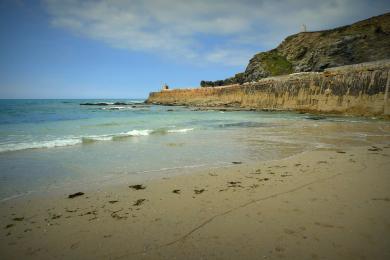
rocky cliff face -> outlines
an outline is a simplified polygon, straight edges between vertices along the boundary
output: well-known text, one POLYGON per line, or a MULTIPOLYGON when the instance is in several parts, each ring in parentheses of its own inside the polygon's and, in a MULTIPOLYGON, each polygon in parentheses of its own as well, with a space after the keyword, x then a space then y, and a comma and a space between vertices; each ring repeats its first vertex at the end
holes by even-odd
POLYGON ((290 110, 320 113, 332 113, 369 116, 383 116, 388 118, 390 114, 390 98, 389 94, 390 80, 390 60, 384 60, 375 62, 344 66, 327 69, 322 72, 304 72, 281 76, 265 78, 257 81, 218 87, 209 87, 190 89, 178 89, 151 93, 147 101, 149 103, 168 105, 184 105, 206 107, 232 108, 254 110, 290 110))
POLYGON ((202 81, 200 86, 219 86, 256 81, 268 77, 289 74, 295 72, 320 72, 328 68, 390 58, 390 12, 383 15, 364 20, 351 25, 340 27, 335 29, 315 32, 303 32, 287 37, 277 48, 270 51, 258 53, 251 59, 245 71, 225 80, 215 81, 202 81))

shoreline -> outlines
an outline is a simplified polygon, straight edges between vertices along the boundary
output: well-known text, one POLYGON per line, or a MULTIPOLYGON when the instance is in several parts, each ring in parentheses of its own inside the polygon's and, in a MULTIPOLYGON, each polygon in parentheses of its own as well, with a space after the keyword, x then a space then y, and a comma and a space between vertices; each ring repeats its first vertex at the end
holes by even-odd
MULTIPOLYGON (((234 162, 220 161, 212 164, 204 164, 186 165, 174 167, 144 170, 133 172, 126 172, 117 174, 91 181, 82 181, 77 183, 66 183, 62 185, 48 188, 44 190, 29 190, 25 192, 10 195, 9 197, 0 198, 0 203, 20 199, 24 200, 50 196, 58 197, 59 194, 65 194, 80 189, 84 191, 90 191, 104 189, 119 186, 121 182, 135 183, 142 182, 157 181, 162 179, 191 174, 198 174, 206 170, 227 168, 236 166, 234 162)), ((303 154, 312 152, 316 150, 329 149, 338 150, 339 148, 331 144, 317 144, 307 149, 301 150, 279 158, 265 159, 258 161, 249 161, 239 162, 239 164, 252 165, 256 165, 260 163, 269 163, 277 161, 281 161, 295 157, 303 154)), ((373 145, 378 145, 378 143, 370 143, 373 145)), ((322 118, 318 119, 316 118, 312 120, 321 120, 322 118)), ((355 144, 354 146, 359 146, 355 144)))
POLYGON ((66 193, 61 196, 19 199, 0 203, 2 230, 0 240, 0 249, 5 258, 30 258, 34 259, 59 258, 109 258, 118 259, 135 257, 144 259, 167 258, 231 258, 244 257, 249 259, 260 258, 272 259, 283 257, 288 259, 317 258, 343 259, 365 257, 386 260, 390 255, 389 244, 390 224, 387 219, 390 209, 387 205, 390 201, 390 178, 387 173, 389 168, 390 145, 358 146, 344 149, 322 148, 297 154, 286 158, 250 164, 235 164, 228 168, 204 169, 188 174, 143 181, 140 189, 128 188, 135 183, 123 183, 89 192, 69 200, 66 193))
MULTIPOLYGON (((128 173, 128 172, 102 179, 92 181, 77 183, 81 186, 89 186, 80 189, 88 192, 96 190, 118 187, 120 182, 134 183, 143 182, 158 181, 167 178, 197 174, 209 170, 231 168, 238 165, 236 164, 255 165, 260 162, 239 162, 219 162, 212 164, 204 164, 180 166, 168 168, 154 169, 128 173), (179 173, 179 171, 189 171, 185 173, 179 173), (165 172, 169 172, 169 175, 166 176, 165 172), (139 175, 145 173, 148 175, 139 175), (155 173, 157 174, 150 174, 155 173)), ((66 194, 76 190, 73 183, 67 183, 67 184, 43 190, 30 190, 23 193, 14 194, 8 197, 0 198, 0 204, 3 203, 15 200, 28 200, 50 196, 54 196, 59 199, 59 194, 66 194)), ((324 149, 319 147, 314 147, 311 149, 300 151, 282 158, 271 159, 267 159, 260 161, 261 163, 278 161, 282 161, 306 153, 319 149, 324 149)))
MULTIPOLYGON (((368 143, 380 143, 387 138, 390 128, 386 121, 361 118, 323 117, 290 113, 279 113, 275 114, 263 112, 254 113, 238 112, 225 114, 218 112, 190 112, 197 118, 209 118, 217 119, 216 123, 191 123, 191 125, 178 127, 180 131, 195 127, 189 134, 152 134, 148 137, 130 138, 116 141, 106 140, 66 147, 55 147, 44 149, 31 149, 2 153, 3 179, 0 200, 4 201, 14 197, 42 194, 46 195, 57 194, 65 189, 69 190, 75 187, 99 187, 133 178, 140 181, 158 176, 171 175, 175 173, 189 172, 196 167, 205 168, 214 167, 217 162, 227 166, 232 161, 242 160, 246 163, 286 157, 301 151, 313 149, 322 146, 338 146, 343 143, 358 145, 368 143), (160 163, 153 163, 148 166, 137 167, 138 159, 132 159, 133 163, 126 164, 126 160, 111 161, 107 159, 108 164, 103 165, 99 161, 94 162, 92 154, 96 154, 104 158, 111 158, 106 153, 124 157, 136 155, 136 149, 132 142, 138 142, 148 148, 147 152, 138 154, 152 154, 153 158, 161 159, 160 163), (214 144, 206 143, 207 148, 198 145, 196 139, 201 138, 206 139, 211 137, 214 144), (187 159, 184 163, 178 160, 180 151, 188 152, 187 159), (213 151, 211 155, 218 160, 209 160, 203 154, 211 153, 209 149, 213 151), (199 147, 198 153, 189 152, 192 147, 199 147), (79 154, 85 159, 81 160, 71 154, 79 154), (172 156, 161 156, 161 154, 173 152, 172 156), (83 161, 90 162, 90 166, 84 166, 83 161), (159 143, 153 150, 149 146, 159 143), (53 162, 60 167, 50 167, 53 162), (20 161, 20 158, 28 158, 28 161, 20 161), (224 138, 219 138, 219 133, 223 133, 224 138), (39 169, 45 165, 43 173, 39 169), (102 165, 104 170, 94 165, 102 165), (42 176, 47 175, 47 181, 42 176), (225 145, 219 146, 220 141, 225 145), (40 163, 33 162, 37 159, 40 163), (133 152, 128 151, 133 148, 133 152)), ((165 112, 167 108, 157 108, 165 113, 168 118, 180 115, 183 109, 172 109, 180 113, 165 112)), ((148 157, 139 157, 142 163, 148 161, 148 157)), ((107 130, 108 134, 100 135, 105 136, 111 135, 107 130)), ((125 130, 113 131, 120 132, 125 130)))
POLYGON ((326 117, 333 118, 331 117, 349 118, 354 117, 363 119, 368 120, 366 119, 380 120, 386 121, 390 120, 390 115, 376 115, 374 114, 370 115, 366 115, 349 113, 345 113, 338 111, 322 111, 303 109, 293 109, 267 108, 244 107, 236 106, 232 106, 228 104, 221 106, 214 106, 198 104, 175 103, 166 103, 152 102, 151 105, 167 107, 181 107, 190 109, 192 111, 208 111, 231 112, 258 112, 281 113, 292 113, 296 114, 305 115, 309 117, 314 116, 312 117, 320 116, 326 118, 326 117))

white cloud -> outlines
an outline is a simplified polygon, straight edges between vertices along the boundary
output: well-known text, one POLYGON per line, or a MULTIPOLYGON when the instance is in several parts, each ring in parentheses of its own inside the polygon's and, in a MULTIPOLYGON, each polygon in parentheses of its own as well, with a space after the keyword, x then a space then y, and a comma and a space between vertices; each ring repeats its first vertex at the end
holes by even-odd
POLYGON ((224 64, 230 66, 239 66, 248 63, 249 59, 253 56, 253 52, 245 50, 237 49, 215 48, 214 50, 209 52, 204 55, 204 60, 207 62, 220 64, 224 64))
POLYGON ((256 51, 273 48, 287 35, 298 32, 301 24, 305 23, 309 30, 319 30, 349 23, 375 15, 389 11, 389 4, 385 1, 353 0, 333 0, 323 1, 299 0, 276 0, 272 1, 260 0, 244 0, 240 1, 230 0, 196 0, 192 1, 178 0, 100 0, 96 1, 86 0, 45 0, 44 3, 51 18, 51 25, 69 30, 106 43, 116 48, 122 48, 134 51, 144 51, 186 60, 200 64, 206 62, 236 66, 246 64, 248 60, 256 51))

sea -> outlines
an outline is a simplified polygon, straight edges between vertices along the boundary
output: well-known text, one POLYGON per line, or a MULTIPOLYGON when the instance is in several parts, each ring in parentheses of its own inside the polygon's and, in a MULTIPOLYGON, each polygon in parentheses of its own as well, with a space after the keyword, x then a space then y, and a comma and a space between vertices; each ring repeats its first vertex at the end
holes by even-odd
POLYGON ((342 149, 348 145, 370 145, 390 143, 390 122, 374 118, 309 115, 291 112, 228 111, 212 110, 203 110, 182 106, 162 106, 145 104, 143 99, 104 99, 72 100, 68 99, 32 100, 0 100, 0 201, 8 200, 35 194, 48 194, 66 189, 77 191, 90 187, 107 185, 191 173, 196 170, 226 167, 239 163, 247 164, 280 159, 311 150, 318 149, 342 149))

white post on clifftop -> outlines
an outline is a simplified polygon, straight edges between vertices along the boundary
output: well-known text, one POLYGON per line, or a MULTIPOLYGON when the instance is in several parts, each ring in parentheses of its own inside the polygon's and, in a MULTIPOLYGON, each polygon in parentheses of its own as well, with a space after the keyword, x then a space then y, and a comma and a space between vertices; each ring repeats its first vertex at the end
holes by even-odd
POLYGON ((307 25, 303 24, 301 26, 301 32, 306 32, 307 30, 306 26, 307 25))

